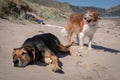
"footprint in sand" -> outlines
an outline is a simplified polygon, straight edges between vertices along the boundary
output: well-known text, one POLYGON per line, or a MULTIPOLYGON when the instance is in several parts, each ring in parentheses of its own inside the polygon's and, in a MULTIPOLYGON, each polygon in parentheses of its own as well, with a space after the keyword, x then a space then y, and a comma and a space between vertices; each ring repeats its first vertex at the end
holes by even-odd
POLYGON ((107 68, 106 68, 103 66, 99 64, 93 63, 94 64, 90 64, 86 62, 82 62, 78 61, 77 63, 76 61, 76 67, 80 74, 80 76, 81 80, 116 80, 107 72, 107 68))

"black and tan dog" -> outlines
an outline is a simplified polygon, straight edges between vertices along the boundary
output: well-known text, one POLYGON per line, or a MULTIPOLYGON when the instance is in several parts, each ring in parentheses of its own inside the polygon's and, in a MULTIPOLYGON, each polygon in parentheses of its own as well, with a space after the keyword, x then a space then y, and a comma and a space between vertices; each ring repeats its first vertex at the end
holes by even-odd
POLYGON ((76 53, 72 52, 74 51, 69 48, 72 45, 66 46, 62 45, 58 39, 57 37, 50 33, 46 33, 44 34, 37 35, 31 38, 28 38, 23 44, 20 48, 15 48, 13 51, 13 63, 15 67, 24 67, 29 64, 35 61, 44 60, 45 63, 52 64, 52 70, 55 72, 60 72, 62 71, 60 67, 58 66, 58 62, 59 60, 57 56, 56 55, 57 52, 60 51, 70 52, 71 55, 76 55, 76 53))

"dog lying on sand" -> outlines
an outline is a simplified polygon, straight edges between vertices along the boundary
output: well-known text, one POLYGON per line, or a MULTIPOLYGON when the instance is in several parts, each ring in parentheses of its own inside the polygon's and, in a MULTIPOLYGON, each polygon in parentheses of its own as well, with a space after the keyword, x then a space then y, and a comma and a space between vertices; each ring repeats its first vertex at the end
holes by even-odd
POLYGON ((65 46, 61 44, 58 38, 54 35, 50 33, 46 33, 44 34, 36 35, 31 38, 29 38, 26 40, 25 41, 21 47, 19 48, 14 48, 13 53, 13 63, 15 67, 24 67, 31 63, 33 63, 33 62, 42 60, 46 63, 48 64, 52 64, 52 71, 57 72, 62 72, 62 71, 58 64, 59 59, 58 58, 56 54, 58 54, 56 53, 60 51, 63 52, 70 52, 71 55, 75 55, 75 53, 69 48, 72 44, 65 46))

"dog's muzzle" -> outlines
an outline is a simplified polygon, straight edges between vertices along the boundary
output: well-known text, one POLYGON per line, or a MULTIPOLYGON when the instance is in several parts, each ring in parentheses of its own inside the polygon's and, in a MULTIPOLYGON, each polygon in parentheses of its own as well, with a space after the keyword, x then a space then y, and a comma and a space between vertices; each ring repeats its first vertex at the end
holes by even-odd
POLYGON ((18 65, 19 61, 16 59, 14 60, 13 61, 14 67, 18 67, 18 65))
POLYGON ((89 19, 85 17, 84 16, 84 20, 88 23, 89 23, 93 20, 91 19, 89 19))
POLYGON ((28 64, 27 63, 21 60, 15 59, 13 61, 13 66, 16 67, 24 67, 28 64))

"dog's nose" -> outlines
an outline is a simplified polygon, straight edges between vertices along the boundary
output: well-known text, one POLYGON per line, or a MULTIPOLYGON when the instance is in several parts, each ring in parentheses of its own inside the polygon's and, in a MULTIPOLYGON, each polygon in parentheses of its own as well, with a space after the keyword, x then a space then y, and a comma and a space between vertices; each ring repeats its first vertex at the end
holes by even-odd
POLYGON ((85 20, 88 18, 84 17, 84 21, 85 20))
POLYGON ((13 59, 13 63, 16 64, 19 62, 16 58, 14 61, 13 59))

